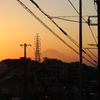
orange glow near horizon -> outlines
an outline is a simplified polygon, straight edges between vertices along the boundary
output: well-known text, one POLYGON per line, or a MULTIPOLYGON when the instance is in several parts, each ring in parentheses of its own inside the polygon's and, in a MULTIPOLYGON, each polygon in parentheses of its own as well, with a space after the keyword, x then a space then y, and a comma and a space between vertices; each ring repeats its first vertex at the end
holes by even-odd
MULTIPOLYGON (((77 54, 67 46, 54 35, 47 29, 36 19, 28 12, 15 0, 9 0, 11 1, 6 0, 2 0, 1 2, 0 0, 0 10, 1 14, 0 19, 0 61, 4 59, 11 58, 13 59, 22 57, 23 55, 23 47, 20 47, 20 44, 26 43, 32 45, 32 47, 27 47, 27 57, 32 57, 30 58, 34 59, 34 38, 38 32, 41 39, 41 53, 49 49, 54 49, 58 51, 67 56, 68 56, 69 60, 69 62, 74 61, 78 61, 79 55, 77 54)), ((59 0, 54 0, 50 1, 44 0, 43 1, 39 0, 35 0, 37 4, 41 7, 44 12, 51 16, 78 16, 78 15, 68 1, 64 0, 63 1, 63 2, 59 0)), ((24 4, 32 10, 34 14, 38 17, 51 29, 58 35, 67 43, 77 51, 79 51, 77 47, 68 39, 68 37, 63 34, 49 19, 45 16, 28 0, 21 0, 24 4)), ((53 19, 66 33, 79 43, 79 25, 77 22, 73 22, 56 19, 53 19)), ((90 46, 86 44, 96 44, 94 40, 87 24, 85 23, 83 23, 83 48, 90 47, 90 46)), ((96 15, 96 11, 93 4, 92 0, 88 1, 86 0, 83 1, 84 6, 88 13, 88 15, 96 15), (86 5, 88 4, 91 4, 91 6, 86 5)), ((78 11, 78 1, 76 0, 72 0, 72 2, 78 11)), ((94 25, 93 29, 95 37, 97 37, 97 27, 95 26, 94 25)), ((66 17, 66 19, 77 20, 78 22, 79 18, 77 17, 66 17)), ((91 51, 94 53, 97 57, 97 51, 96 49, 91 51)), ((83 15, 87 15, 87 14, 83 8, 83 15)), ((84 53, 83 55, 88 59, 90 59, 84 53)), ((84 63, 91 65, 87 62, 83 60, 84 63)), ((83 17, 86 19, 87 21, 87 17, 83 17)))

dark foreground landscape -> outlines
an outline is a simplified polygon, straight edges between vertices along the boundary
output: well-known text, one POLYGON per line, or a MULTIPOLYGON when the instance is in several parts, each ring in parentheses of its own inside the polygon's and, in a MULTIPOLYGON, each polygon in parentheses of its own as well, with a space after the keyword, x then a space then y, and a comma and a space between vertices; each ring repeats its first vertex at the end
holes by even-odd
MULTIPOLYGON (((43 62, 41 63, 39 63, 35 61, 33 61, 29 58, 28 57, 25 61, 24 57, 19 59, 7 59, 0 62, 0 100, 79 100, 79 70, 78 66, 79 66, 78 62, 76 62, 66 63, 56 59, 53 59, 45 58, 43 62), (25 68, 26 66, 26 70, 25 68)), ((83 64, 82 67, 82 96, 83 100, 98 100, 98 87, 97 76, 98 78, 97 68, 94 68, 90 66, 83 64)))

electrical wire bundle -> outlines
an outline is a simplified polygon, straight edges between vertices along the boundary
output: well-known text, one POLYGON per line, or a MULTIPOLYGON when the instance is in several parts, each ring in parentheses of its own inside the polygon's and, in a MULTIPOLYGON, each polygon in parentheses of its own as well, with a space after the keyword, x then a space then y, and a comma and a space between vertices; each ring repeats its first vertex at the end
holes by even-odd
MULTIPOLYGON (((44 27, 47 28, 51 33, 54 34, 59 40, 62 41, 65 45, 68 46, 69 48, 72 49, 73 51, 76 52, 77 54, 79 54, 79 52, 75 50, 73 47, 70 46, 68 43, 65 42, 62 38, 56 34, 56 33, 50 28, 32 12, 27 6, 25 6, 20 0, 17 0, 18 2, 22 7, 25 8, 31 15, 34 16, 44 27)), ((52 19, 53 18, 46 14, 46 13, 43 12, 43 10, 33 0, 30 0, 46 17, 48 17, 59 29, 63 33, 78 47, 79 47, 79 44, 71 37, 61 27, 60 28, 59 25, 54 22, 52 19)), ((94 64, 94 63, 98 63, 85 50, 84 48, 81 50, 89 57, 94 61, 94 63, 87 59, 86 57, 82 56, 87 61, 92 64, 92 65, 97 66, 96 64, 94 64)), ((79 15, 78 11, 75 9, 75 7, 72 5, 72 3, 68 0, 74 8, 79 15)), ((82 18, 85 21, 85 23, 87 23, 87 21, 84 18, 82 18)), ((96 42, 96 40, 95 41, 96 42)), ((92 34, 93 35, 93 34, 92 34)), ((94 37, 94 36, 93 36, 94 37)))

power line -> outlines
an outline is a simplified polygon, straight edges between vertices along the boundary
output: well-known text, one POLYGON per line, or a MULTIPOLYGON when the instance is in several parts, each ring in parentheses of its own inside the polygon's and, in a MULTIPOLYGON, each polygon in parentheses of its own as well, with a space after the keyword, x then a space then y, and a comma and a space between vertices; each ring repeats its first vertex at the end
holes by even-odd
POLYGON ((94 53, 92 53, 92 51, 88 49, 98 49, 96 48, 84 48, 87 50, 97 59, 98 59, 94 53))
MULTIPOLYGON (((78 48, 79 46, 79 44, 71 37, 59 26, 58 25, 55 21, 53 21, 51 17, 44 12, 38 5, 37 3, 36 3, 32 0, 30 0, 42 13, 48 18, 57 26, 59 30, 67 36, 78 48)), ((85 53, 85 51, 83 49, 82 51, 85 53)))
POLYGON ((94 35, 91 27, 89 25, 89 28, 91 32, 95 42, 97 43, 97 41, 94 35))
MULTIPOLYGON (((74 22, 80 23, 79 22, 79 21, 67 19, 62 18, 58 17, 50 17, 53 19, 54 18, 67 21, 74 22)), ((87 22, 83 22, 81 23, 85 23, 87 22)))
MULTIPOLYGON (((61 30, 73 43, 78 47, 79 47, 79 44, 71 37, 60 27, 59 27, 57 23, 53 21, 51 17, 44 12, 38 5, 38 4, 33 1, 33 0, 29 0, 34 4, 35 4, 36 7, 48 18, 61 30)), ((86 53, 83 49, 81 50, 85 53, 86 53)), ((64 15, 64 17, 65 17, 65 16, 64 15)))
POLYGON ((96 6, 97 0, 92 0, 94 5, 95 10, 97 11, 97 7, 96 6))
MULTIPOLYGON (((92 30, 90 26, 88 25, 91 32, 95 42, 97 43, 97 42, 94 35, 92 30)), ((79 13, 70 0, 68 0, 69 2, 78 14, 79 14, 79 13)), ((88 22, 82 17, 83 20, 88 24, 88 22)))
MULTIPOLYGON (((34 57, 27 51, 25 51, 29 54, 27 55, 31 55, 29 56, 34 59, 34 57)), ((33 54, 33 51, 28 47, 27 47, 29 51, 33 54)))
MULTIPOLYGON (((94 35, 91 27, 89 26, 91 25, 88 25, 93 37, 95 42, 97 43, 97 41, 94 35)), ((88 14, 83 4, 84 11, 85 11, 87 15, 88 17, 88 14)))
MULTIPOLYGON (((54 18, 67 21, 74 22, 78 22, 79 24, 79 21, 67 19, 64 18, 67 17, 80 17, 78 16, 49 16, 53 19, 54 18)), ((89 17, 85 15, 84 15, 84 17, 89 17)), ((83 22, 81 23, 85 23, 87 22, 83 22)))
POLYGON ((70 48, 77 53, 78 53, 76 50, 69 45, 61 38, 51 29, 41 20, 39 18, 27 7, 19 0, 17 0, 19 4, 20 3, 32 16, 33 16, 44 26, 52 33, 65 44, 70 48))
POLYGON ((31 46, 34 51, 36 49, 32 47, 34 46, 31 46))
POLYGON ((88 14, 84 6, 85 5, 82 5, 85 12, 86 12, 88 18, 88 14))
MULTIPOLYGON (((39 4, 36 4, 33 0, 29 0, 34 4, 35 4, 36 7, 46 16, 59 28, 63 33, 65 33, 66 36, 78 47, 79 47, 79 44, 72 38, 66 33, 65 32, 62 28, 61 30, 61 27, 60 27, 52 20, 50 16, 45 13, 38 5, 39 4)), ((89 55, 87 53, 87 57, 88 55, 94 62, 96 60, 93 60, 93 58, 89 55)), ((82 50, 86 55, 86 53, 82 48, 82 50)), ((77 10, 77 12, 78 12, 78 11, 77 10)))
MULTIPOLYGON (((39 18, 27 7, 19 0, 17 0, 19 4, 22 4, 20 5, 24 7, 22 8, 24 8, 33 16, 45 27, 52 33, 60 40, 67 46, 71 49, 78 54, 79 54, 76 50, 67 43, 60 37, 51 29, 41 20, 39 18)), ((96 66, 96 65, 89 60, 83 56, 82 56, 84 59, 93 65, 96 66)))
POLYGON ((32 54, 34 52, 28 47, 27 47, 32 54))
POLYGON ((97 61, 93 59, 89 53, 87 51, 87 55, 96 63, 97 63, 97 61))
MULTIPOLYGON (((60 18, 71 17, 80 17, 78 16, 72 15, 74 16, 50 16, 51 18, 56 17, 60 18)), ((89 17, 87 15, 83 15, 83 17, 89 17)))
POLYGON ((36 7, 48 18, 59 28, 61 32, 63 32, 67 37, 68 35, 68 37, 77 47, 78 44, 75 40, 70 37, 59 25, 58 27, 58 24, 52 20, 52 18, 43 11, 38 5, 39 4, 36 4, 33 0, 29 0, 34 4, 35 4, 36 7))
MULTIPOLYGON (((68 0, 69 2, 77 13, 79 14, 79 13, 70 0, 68 0)), ((82 17, 82 18, 87 24, 87 21, 82 17)))

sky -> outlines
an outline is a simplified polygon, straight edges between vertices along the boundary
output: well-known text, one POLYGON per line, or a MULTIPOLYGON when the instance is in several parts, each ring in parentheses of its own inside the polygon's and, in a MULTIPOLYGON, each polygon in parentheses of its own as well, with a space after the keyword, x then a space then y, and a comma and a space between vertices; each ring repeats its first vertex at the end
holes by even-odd
MULTIPOLYGON (((71 62, 78 61, 79 59, 79 55, 66 45, 60 40, 51 32, 45 27, 33 16, 16 1, 18 0, 0 0, 0 61, 4 59, 8 59, 9 58, 14 59, 19 58, 24 56, 24 50, 23 45, 21 48, 20 44, 24 44, 24 43, 33 45, 31 46, 27 46, 27 57, 31 57, 34 61, 35 45, 35 38, 37 33, 39 34, 41 43, 41 54, 48 49, 54 49, 60 52, 69 57, 71 62)), ((63 16, 67 16, 61 18, 77 21, 79 20, 79 16, 68 0, 34 0, 44 12, 50 16, 54 17, 63 16)), ((21 0, 37 17, 41 20, 51 29, 68 44, 78 52, 79 52, 79 48, 72 42, 71 43, 70 39, 61 32, 46 16, 42 14, 36 6, 29 0, 21 0)), ((55 18, 51 19, 56 22, 69 36, 79 43, 79 23, 77 22, 68 21, 55 18)), ((90 29, 88 25, 85 23, 83 23, 82 26, 82 46, 85 48, 90 48, 92 47, 87 44, 96 44, 96 43, 93 37, 94 34, 97 41, 97 26, 91 26, 92 32, 93 30, 93 35, 92 34, 90 29)), ((83 8, 82 12, 82 16, 83 16, 86 21, 89 18, 86 16, 90 16, 97 15, 96 6, 93 1, 94 0, 83 0, 82 3, 83 4, 82 8, 83 8)), ((79 0, 70 0, 71 2, 77 10, 78 12, 79 10, 79 0)), ((97 49, 89 49, 93 54, 97 56, 97 49)), ((97 65, 97 63, 94 63, 87 55, 83 53, 83 57, 84 56, 95 64, 97 65)), ((88 65, 95 66, 90 63, 83 59, 83 62, 88 65)), ((98 20, 95 18, 94 17, 93 22, 95 22, 98 20)), ((91 57, 97 61, 97 59, 93 57, 91 57)), ((92 56, 90 53, 88 54, 92 56)))

